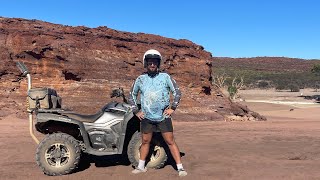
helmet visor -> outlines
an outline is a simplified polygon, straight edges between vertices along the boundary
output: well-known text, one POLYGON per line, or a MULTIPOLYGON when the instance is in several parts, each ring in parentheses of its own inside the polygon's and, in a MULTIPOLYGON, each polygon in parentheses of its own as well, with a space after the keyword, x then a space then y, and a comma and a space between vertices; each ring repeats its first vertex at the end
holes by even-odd
POLYGON ((157 59, 161 60, 161 56, 160 56, 156 54, 149 54, 145 55, 145 58, 146 60, 151 59, 157 59))

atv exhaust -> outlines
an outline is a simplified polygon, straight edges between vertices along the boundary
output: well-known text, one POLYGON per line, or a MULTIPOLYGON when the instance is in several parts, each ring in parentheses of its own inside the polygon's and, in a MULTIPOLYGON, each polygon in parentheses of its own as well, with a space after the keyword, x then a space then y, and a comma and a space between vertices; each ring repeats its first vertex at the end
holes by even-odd
MULTIPOLYGON (((31 76, 26 66, 21 62, 17 62, 17 66, 21 72, 23 77, 27 77, 28 87, 28 92, 32 87, 32 81, 31 76)), ((29 107, 28 106, 27 111, 29 115, 29 132, 32 138, 35 142, 37 144, 39 144, 39 140, 37 138, 34 134, 33 125, 33 111, 29 109, 29 107)))

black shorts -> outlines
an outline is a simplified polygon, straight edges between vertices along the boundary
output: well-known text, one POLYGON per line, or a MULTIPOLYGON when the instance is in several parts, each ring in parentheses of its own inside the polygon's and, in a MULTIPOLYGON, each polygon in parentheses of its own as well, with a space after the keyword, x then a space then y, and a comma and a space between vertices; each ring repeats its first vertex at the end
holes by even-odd
POLYGON ((160 132, 162 133, 167 132, 173 132, 173 127, 171 118, 167 118, 162 121, 158 122, 155 122, 148 119, 142 119, 141 122, 141 132, 143 133, 160 132))

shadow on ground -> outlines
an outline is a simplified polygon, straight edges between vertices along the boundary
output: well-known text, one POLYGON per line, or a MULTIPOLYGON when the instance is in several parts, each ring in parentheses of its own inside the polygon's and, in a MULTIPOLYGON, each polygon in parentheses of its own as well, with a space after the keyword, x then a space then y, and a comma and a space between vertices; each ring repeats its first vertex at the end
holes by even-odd
MULTIPOLYGON (((81 160, 80 164, 77 169, 74 173, 86 170, 86 169, 90 168, 91 165, 94 165, 96 167, 108 167, 121 165, 124 166, 132 166, 132 168, 134 168, 131 164, 127 157, 123 155, 116 155, 100 156, 96 156, 92 155, 84 154, 81 159, 81 160)), ((165 149, 168 156, 168 159, 164 167, 168 165, 171 166, 172 166, 173 169, 177 170, 175 161, 174 160, 172 156, 168 147, 165 148, 165 149)), ((185 154, 184 152, 180 152, 180 156, 182 157, 186 155, 185 154)))

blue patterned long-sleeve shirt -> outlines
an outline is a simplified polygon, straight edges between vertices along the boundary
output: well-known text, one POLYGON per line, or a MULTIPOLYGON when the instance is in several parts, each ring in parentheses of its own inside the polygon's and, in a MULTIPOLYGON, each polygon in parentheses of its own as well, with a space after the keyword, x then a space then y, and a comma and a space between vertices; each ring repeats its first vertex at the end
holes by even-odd
POLYGON ((140 92, 141 111, 144 113, 144 117, 152 121, 161 121, 165 118, 163 115, 164 110, 170 106, 170 93, 171 91, 174 97, 170 108, 174 110, 178 107, 180 100, 181 96, 181 92, 178 86, 175 81, 171 78, 169 74, 165 73, 159 73, 151 78, 147 73, 139 76, 135 81, 131 89, 129 98, 129 102, 132 106, 135 113, 138 112, 137 101, 138 93, 140 92))

